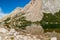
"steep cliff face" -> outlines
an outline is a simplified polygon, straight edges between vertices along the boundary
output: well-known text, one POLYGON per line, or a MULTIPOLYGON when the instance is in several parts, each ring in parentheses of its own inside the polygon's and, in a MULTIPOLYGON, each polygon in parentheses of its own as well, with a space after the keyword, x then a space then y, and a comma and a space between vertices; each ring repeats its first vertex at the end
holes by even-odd
POLYGON ((29 20, 33 22, 36 21, 40 21, 42 19, 43 15, 42 10, 41 12, 42 6, 42 0, 34 0, 32 5, 27 11, 28 13, 26 15, 26 20, 29 20))

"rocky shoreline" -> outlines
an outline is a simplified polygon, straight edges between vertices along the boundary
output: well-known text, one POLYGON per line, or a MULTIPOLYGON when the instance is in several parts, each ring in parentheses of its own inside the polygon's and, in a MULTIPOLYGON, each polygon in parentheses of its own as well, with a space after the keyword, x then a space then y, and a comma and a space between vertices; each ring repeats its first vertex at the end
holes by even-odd
POLYGON ((34 35, 26 33, 23 33, 23 31, 21 35, 21 32, 17 32, 15 29, 12 29, 8 30, 4 28, 0 28, 0 40, 51 40, 51 38, 56 37, 55 39, 60 40, 60 33, 52 32, 48 32, 41 35, 34 35))

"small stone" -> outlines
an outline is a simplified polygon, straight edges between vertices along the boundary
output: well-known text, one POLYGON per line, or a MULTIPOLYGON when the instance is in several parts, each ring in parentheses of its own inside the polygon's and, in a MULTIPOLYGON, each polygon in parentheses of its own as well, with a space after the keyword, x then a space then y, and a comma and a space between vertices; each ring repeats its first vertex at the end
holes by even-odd
POLYGON ((0 28, 0 32, 5 33, 9 32, 8 31, 8 30, 4 28, 0 28))
POLYGON ((57 40, 57 38, 56 37, 52 37, 51 40, 57 40))
POLYGON ((28 40, 28 37, 26 36, 23 37, 24 40, 28 40))
POLYGON ((0 40, 2 40, 2 37, 0 35, 0 40))

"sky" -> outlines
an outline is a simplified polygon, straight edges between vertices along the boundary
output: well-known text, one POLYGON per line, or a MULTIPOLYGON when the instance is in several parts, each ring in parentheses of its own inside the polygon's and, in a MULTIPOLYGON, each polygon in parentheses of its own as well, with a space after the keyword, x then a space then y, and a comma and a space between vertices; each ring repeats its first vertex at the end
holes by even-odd
POLYGON ((0 0, 0 17, 5 15, 8 14, 17 7, 22 7, 22 8, 27 4, 28 4, 30 0, 0 0))
MULTIPOLYGON (((11 11, 12 13, 12 9, 13 10, 17 7, 22 7, 22 8, 27 4, 28 4, 30 0, 0 0, 0 18, 10 13, 11 11)), ((60 9, 60 0, 42 0, 43 3, 42 6, 43 4, 42 8, 43 12, 47 12, 54 13, 59 11, 60 9)))

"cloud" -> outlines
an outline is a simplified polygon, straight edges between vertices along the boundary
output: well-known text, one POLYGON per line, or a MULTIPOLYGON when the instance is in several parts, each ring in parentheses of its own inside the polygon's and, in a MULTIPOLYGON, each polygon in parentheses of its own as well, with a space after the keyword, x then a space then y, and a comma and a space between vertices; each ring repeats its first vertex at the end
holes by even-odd
POLYGON ((1 7, 0 10, 0 18, 4 17, 5 16, 9 14, 3 12, 1 7))

